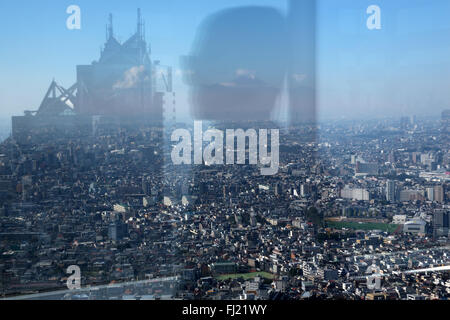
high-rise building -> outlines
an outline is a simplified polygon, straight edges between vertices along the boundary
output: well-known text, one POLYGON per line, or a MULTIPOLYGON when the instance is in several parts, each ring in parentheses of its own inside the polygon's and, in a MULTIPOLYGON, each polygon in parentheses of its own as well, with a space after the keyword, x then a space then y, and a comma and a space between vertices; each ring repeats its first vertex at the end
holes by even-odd
POLYGON ((109 127, 113 128, 124 127, 135 128, 142 124, 155 123, 161 123, 166 116, 168 122, 175 122, 175 107, 176 101, 172 86, 172 68, 161 65, 159 61, 153 62, 150 58, 151 53, 145 38, 145 26, 138 9, 137 26, 136 33, 122 44, 115 38, 111 14, 107 31, 107 39, 99 60, 89 65, 77 65, 77 83, 66 89, 53 80, 38 110, 32 111, 25 111, 25 115, 12 117, 12 136, 19 141, 29 141, 41 137, 43 133, 49 137, 57 137, 68 134, 72 136, 84 136, 98 133, 109 127))
POLYGON ((435 201, 439 203, 443 203, 444 201, 444 187, 441 185, 439 185, 434 187, 434 201, 435 201))
POLYGON ((390 202, 394 202, 397 200, 396 193, 396 186, 395 181, 389 180, 386 183, 386 200, 390 202))
POLYGON ((143 194, 148 195, 152 194, 151 193, 151 186, 149 181, 147 177, 143 176, 142 179, 142 190, 143 194))
POLYGON ((434 188, 432 187, 430 187, 426 189, 427 193, 427 199, 430 201, 435 201, 434 192, 434 188))
POLYGON ((128 231, 128 227, 126 223, 125 223, 120 220, 115 221, 111 222, 108 228, 108 235, 110 239, 116 241, 121 240, 125 237, 126 237, 128 231))
POLYGON ((308 193, 308 186, 304 184, 301 184, 300 189, 300 196, 302 197, 306 197, 308 193))
POLYGON ((154 98, 152 79, 153 75, 153 65, 145 38, 145 31, 140 12, 138 9, 137 28, 135 34, 122 44, 115 39, 111 14, 108 29, 107 40, 99 60, 91 65, 77 65, 77 78, 78 90, 75 111, 80 114, 99 115, 136 115, 151 114, 156 118, 162 118, 162 105, 158 105, 154 98))
POLYGON ((433 218, 433 237, 448 236, 449 234, 450 216, 450 212, 442 210, 439 210, 434 213, 433 218))

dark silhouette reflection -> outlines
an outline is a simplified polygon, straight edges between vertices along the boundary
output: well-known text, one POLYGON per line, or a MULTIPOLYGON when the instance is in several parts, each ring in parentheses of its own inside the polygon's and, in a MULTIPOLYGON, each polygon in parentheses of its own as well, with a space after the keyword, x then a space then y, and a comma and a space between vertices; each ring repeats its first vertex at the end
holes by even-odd
POLYGON ((289 67, 287 77, 287 82, 290 102, 288 119, 291 125, 302 123, 315 125, 317 108, 316 110, 316 0, 289 0, 289 11, 287 16, 289 35, 289 67))
POLYGON ((191 109, 193 118, 207 120, 270 120, 275 102, 282 89, 288 65, 288 42, 286 20, 282 14, 273 8, 259 7, 241 7, 221 11, 206 19, 199 30, 190 56, 184 59, 184 75, 191 88, 191 109))
POLYGON ((315 58, 316 16, 316 0, 290 0, 286 17, 276 9, 268 7, 242 7, 223 10, 207 18, 200 27, 190 56, 184 58, 182 62, 185 78, 191 89, 191 114, 196 119, 223 121, 274 120, 272 116, 276 100, 280 96, 286 82, 289 98, 289 109, 287 115, 289 125, 304 123, 314 124, 316 119, 316 62, 315 58))

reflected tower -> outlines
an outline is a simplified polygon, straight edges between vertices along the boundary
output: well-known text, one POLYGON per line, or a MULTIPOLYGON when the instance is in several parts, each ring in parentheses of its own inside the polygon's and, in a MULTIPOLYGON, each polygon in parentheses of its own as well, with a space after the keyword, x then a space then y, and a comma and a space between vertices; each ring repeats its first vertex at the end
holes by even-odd
POLYGON ((150 51, 145 38, 145 30, 140 10, 138 8, 137 19, 137 26, 135 34, 122 44, 115 37, 114 33, 112 15, 110 15, 107 30, 107 39, 99 60, 94 62, 90 65, 77 65, 77 74, 78 92, 75 110, 78 114, 113 116, 145 116, 148 120, 157 121, 162 120, 162 102, 153 91, 154 67, 150 58, 150 51))

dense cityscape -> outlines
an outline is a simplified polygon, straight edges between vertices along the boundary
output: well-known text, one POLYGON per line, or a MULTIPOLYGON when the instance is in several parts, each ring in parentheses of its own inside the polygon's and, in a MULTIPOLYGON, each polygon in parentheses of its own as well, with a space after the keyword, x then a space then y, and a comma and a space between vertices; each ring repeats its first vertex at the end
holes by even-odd
MULTIPOLYGON (((21 144, 10 138, 1 145, 1 259, 1 292, 4 297, 64 289, 67 278, 66 268, 70 265, 80 266, 83 287, 162 279, 172 279, 138 291, 129 289, 106 294, 108 298, 199 299, 405 299, 411 300, 448 299, 450 292, 449 271, 425 271, 449 265, 449 189, 448 111, 439 120, 415 119, 325 122, 319 126, 317 143, 311 142, 316 131, 311 127, 300 126, 281 133, 279 174, 272 176, 261 176, 257 166, 175 166, 167 161, 170 143, 162 128, 98 131, 96 135, 77 139, 61 136, 57 139, 21 144), (367 288, 367 268, 376 264, 381 274, 381 288, 367 288)), ((90 290, 85 298, 96 297, 90 290)))
MULTIPOLYGON (((450 296, 450 110, 445 102, 439 103, 439 117, 435 101, 446 101, 431 91, 429 116, 417 115, 394 102, 391 116, 375 108, 391 100, 390 93, 404 90, 411 102, 413 87, 391 88, 386 80, 410 83, 381 71, 379 89, 376 85, 368 91, 384 90, 381 99, 368 96, 364 106, 364 87, 351 72, 369 74, 360 59, 368 42, 380 40, 376 36, 354 47, 356 55, 325 49, 333 57, 320 68, 329 73, 319 75, 316 49, 316 1, 287 1, 286 13, 269 6, 243 6, 229 9, 229 2, 216 7, 203 25, 190 28, 198 33, 190 56, 184 56, 187 67, 173 67, 153 58, 140 8, 137 12, 135 31, 126 41, 119 40, 110 13, 106 27, 106 38, 98 59, 89 64, 76 65, 76 78, 67 89, 53 78, 41 102, 19 116, 1 120, 0 139, 0 300, 175 300, 198 301, 223 300, 241 301, 392 300, 448 300, 450 296), (339 113, 348 99, 350 108, 375 111, 358 120, 339 113), (331 79, 343 87, 325 85, 328 101, 318 91, 319 78, 331 79), (178 142, 193 154, 184 154, 181 163, 173 161, 178 142), (180 119, 178 98, 189 113, 189 122, 180 119), (174 77, 185 77, 183 85, 174 86, 174 77), (220 148, 225 131, 227 144, 222 156, 220 148), (338 115, 326 114, 325 108, 334 108, 338 115), (262 174, 270 163, 271 175, 262 174), (341 59, 342 66, 330 69, 341 59), (350 74, 347 80, 339 68, 350 74), (332 95, 341 90, 348 93, 332 95)), ((380 7, 372 5, 363 13, 371 14, 363 32, 381 32, 380 7)), ((81 8, 72 4, 66 27, 72 32, 81 32, 81 8)), ((388 56, 382 61, 402 61, 392 71, 409 70, 416 52, 411 48, 411 57, 388 56)), ((340 42, 333 28, 329 43, 340 42)), ((421 97, 409 107, 426 106, 421 97)), ((166 48, 160 51, 163 58, 173 59, 166 48)), ((173 34, 156 37, 165 44, 173 34)), ((92 29, 90 47, 99 31, 92 29)), ((443 82, 433 74, 432 85, 443 82)), ((401 41, 397 33, 388 44, 401 41)), ((85 56, 70 61, 92 61, 85 56)), ((374 74, 367 87, 376 83, 374 74)), ((363 16, 352 11, 358 21, 363 16)), ((439 51, 439 62, 446 55, 439 51)), ((67 62, 62 57, 58 68, 67 62)))

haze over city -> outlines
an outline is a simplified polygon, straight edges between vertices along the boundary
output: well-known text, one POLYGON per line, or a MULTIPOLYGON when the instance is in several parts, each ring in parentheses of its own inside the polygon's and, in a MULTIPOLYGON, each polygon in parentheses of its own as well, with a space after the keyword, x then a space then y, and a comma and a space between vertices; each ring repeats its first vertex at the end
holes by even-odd
MULTIPOLYGON (((398 117, 413 114, 420 116, 439 116, 440 112, 450 106, 448 91, 450 65, 447 58, 450 54, 450 23, 445 14, 450 5, 446 0, 431 1, 376 1, 381 10, 381 30, 370 30, 366 29, 366 9, 373 1, 340 1, 322 0, 318 2, 317 25, 317 105, 319 118, 367 118, 385 116, 398 117)), ((0 14, 0 35, 4 44, 0 54, 2 69, 0 76, 0 116, 3 120, 2 127, 7 126, 10 115, 22 115, 24 110, 36 109, 49 83, 53 78, 67 87, 76 81, 74 65, 89 63, 98 57, 101 43, 105 40, 105 28, 109 12, 113 14, 117 38, 123 41, 134 32, 135 8, 140 7, 145 17, 146 39, 152 49, 152 57, 174 67, 174 89, 177 93, 177 117, 180 122, 190 120, 188 89, 182 78, 183 71, 179 58, 190 53, 197 30, 206 16, 221 9, 247 5, 270 6, 286 14, 287 2, 275 0, 190 1, 173 0, 167 1, 133 1, 133 5, 118 0, 106 3, 79 0, 76 4, 81 8, 81 30, 70 30, 66 29, 67 7, 73 2, 67 1, 13 1, 3 2, 0 14)))
POLYGON ((299 309, 299 304, 283 305, 280 301, 383 300, 449 300, 450 294, 450 98, 448 91, 450 64, 450 24, 446 15, 450 8, 449 1, 389 0, 268 0, 68 1, 19 1, 0 4, 1 73, 0 84, 0 300, 155 300, 171 300, 168 315, 194 316, 281 315, 280 310, 299 309))

